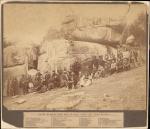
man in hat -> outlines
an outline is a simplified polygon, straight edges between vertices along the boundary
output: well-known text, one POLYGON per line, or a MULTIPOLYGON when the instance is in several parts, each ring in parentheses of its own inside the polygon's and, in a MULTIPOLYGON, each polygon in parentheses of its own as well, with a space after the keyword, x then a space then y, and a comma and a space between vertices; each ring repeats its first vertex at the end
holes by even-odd
POLYGON ((35 86, 37 91, 39 91, 41 89, 42 85, 42 73, 41 75, 40 71, 38 71, 35 77, 34 83, 34 87, 35 86))
POLYGON ((61 85, 67 87, 68 85, 68 75, 66 70, 64 70, 61 76, 61 85))
POLYGON ((73 87, 74 79, 73 74, 74 76, 74 73, 70 71, 68 77, 68 89, 72 89, 73 87))
POLYGON ((53 79, 54 87, 56 88, 60 87, 60 76, 56 73, 53 71, 52 77, 53 79))

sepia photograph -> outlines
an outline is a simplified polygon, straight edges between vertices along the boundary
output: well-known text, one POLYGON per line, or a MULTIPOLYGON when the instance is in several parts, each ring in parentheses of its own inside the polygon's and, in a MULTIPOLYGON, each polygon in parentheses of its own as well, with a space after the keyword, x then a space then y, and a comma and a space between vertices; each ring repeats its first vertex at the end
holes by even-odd
POLYGON ((147 49, 148 45, 147 22, 147 7, 144 3, 133 4, 112 4, 86 4, 80 3, 76 4, 72 3, 67 4, 55 3, 33 3, 5 3, 3 6, 3 42, 2 46, 3 81, 2 93, 3 97, 3 106, 9 110, 93 110, 147 110, 147 80, 146 76, 147 72, 147 49))

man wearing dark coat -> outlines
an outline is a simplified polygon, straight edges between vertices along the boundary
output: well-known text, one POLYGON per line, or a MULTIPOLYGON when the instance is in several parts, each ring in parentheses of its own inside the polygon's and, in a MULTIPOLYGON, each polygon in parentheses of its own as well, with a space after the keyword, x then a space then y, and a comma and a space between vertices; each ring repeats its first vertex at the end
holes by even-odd
POLYGON ((99 56, 99 65, 103 66, 104 68, 105 62, 103 59, 103 56, 101 56, 103 55, 99 56))
POLYGON ((18 81, 16 77, 15 77, 13 81, 14 89, 14 95, 18 95, 19 89, 18 85, 19 87, 18 82, 18 81))
POLYGON ((33 83, 34 83, 34 87, 35 86, 37 91, 40 91, 42 86, 42 76, 41 78, 42 74, 38 71, 35 77, 35 79, 33 83))
POLYGON ((45 77, 45 84, 47 88, 48 86, 48 84, 50 80, 51 76, 49 72, 46 72, 45 77))
POLYGON ((20 88, 23 90, 23 94, 27 94, 28 92, 28 77, 27 79, 26 75, 22 75, 19 83, 20 88))
POLYGON ((76 60, 73 65, 72 68, 72 72, 75 74, 73 76, 74 86, 76 89, 76 86, 79 80, 79 73, 81 70, 81 66, 80 62, 76 60))
POLYGON ((80 65, 79 61, 76 60, 73 65, 72 68, 72 72, 73 70, 74 74, 79 75, 79 73, 81 69, 81 63, 80 65))
POLYGON ((60 85, 60 76, 54 71, 53 70, 52 78, 54 86, 54 88, 58 88, 60 85))
POLYGON ((92 61, 93 65, 96 69, 97 71, 99 64, 99 60, 95 57, 97 56, 94 56, 92 61))
POLYGON ((68 89, 72 89, 74 80, 73 75, 74 73, 73 72, 69 72, 68 79, 68 89))

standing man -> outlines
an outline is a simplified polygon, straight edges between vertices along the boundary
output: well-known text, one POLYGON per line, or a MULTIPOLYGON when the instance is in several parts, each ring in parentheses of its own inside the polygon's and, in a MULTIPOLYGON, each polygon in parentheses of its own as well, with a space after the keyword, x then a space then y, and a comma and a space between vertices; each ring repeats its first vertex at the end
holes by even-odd
POLYGON ((11 85, 12 77, 9 77, 7 81, 7 95, 10 96, 11 96, 11 85))
POLYGON ((45 77, 45 83, 47 88, 48 88, 48 84, 50 80, 51 76, 49 72, 47 71, 46 71, 45 75, 44 79, 45 77))
POLYGON ((99 65, 103 66, 104 67, 105 62, 104 62, 102 54, 100 57, 99 55, 99 65))
POLYGON ((60 85, 60 76, 56 73, 54 72, 56 71, 53 71, 52 78, 54 86, 54 88, 58 88, 60 85))
POLYGON ((62 88, 63 86, 67 87, 68 85, 68 75, 66 70, 64 70, 61 76, 61 82, 62 88))
POLYGON ((72 68, 73 74, 74 72, 74 78, 73 76, 74 80, 74 86, 76 89, 76 86, 79 80, 79 73, 81 70, 81 66, 80 62, 76 60, 73 65, 72 68))
POLYGON ((14 95, 18 95, 19 90, 17 77, 15 77, 13 82, 14 86, 14 95))
POLYGON ((104 60, 105 64, 104 67, 106 76, 107 75, 111 74, 110 73, 111 62, 109 60, 109 55, 107 54, 105 54, 104 60))
POLYGON ((123 53, 120 47, 117 51, 117 71, 120 72, 123 70, 123 53))
POLYGON ((72 71, 77 75, 79 75, 79 73, 81 69, 81 65, 79 61, 77 60, 76 59, 72 67, 72 71))
POLYGON ((69 72, 68 79, 68 89, 72 89, 74 81, 73 75, 74 73, 73 72, 69 72))
POLYGON ((97 56, 94 56, 92 62, 93 60, 93 65, 96 69, 97 70, 98 70, 99 62, 99 60, 95 57, 97 56))
POLYGON ((22 93, 20 94, 26 94, 28 91, 28 81, 26 76, 24 75, 22 75, 20 81, 20 83, 19 83, 21 90, 22 88, 22 93))
POLYGON ((35 77, 34 83, 34 87, 35 86, 37 91, 41 90, 42 84, 42 73, 41 75, 40 71, 38 71, 35 77))

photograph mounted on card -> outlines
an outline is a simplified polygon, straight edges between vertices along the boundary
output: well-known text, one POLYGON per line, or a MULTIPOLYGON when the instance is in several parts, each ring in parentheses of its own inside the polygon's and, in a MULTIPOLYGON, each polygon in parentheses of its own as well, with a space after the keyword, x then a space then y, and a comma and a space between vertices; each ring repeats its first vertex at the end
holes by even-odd
MULTIPOLYGON (((63 2, 58 1, 56 2, 27 2, 7 2, 2 5, 2 42, 2 77, 3 75, 2 96, 3 112, 22 113, 17 117, 23 119, 20 125, 26 127, 120 127, 137 126, 133 124, 129 124, 130 119, 139 116, 138 120, 139 126, 146 126, 147 116, 147 91, 148 87, 147 83, 148 41, 148 15, 147 10, 148 6, 144 3, 140 2, 133 3, 119 2, 113 2, 108 4, 107 2, 81 2, 77 1, 63 2), (44 110, 45 114, 41 114, 44 110), (68 123, 69 120, 73 122, 68 123)), ((6 113, 3 114, 6 118, 6 113)))

